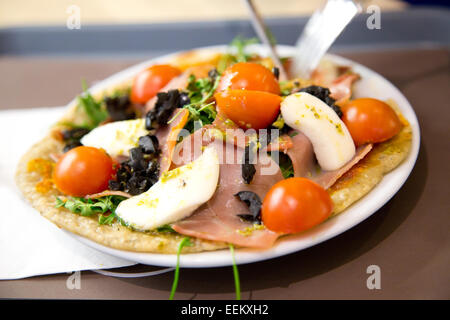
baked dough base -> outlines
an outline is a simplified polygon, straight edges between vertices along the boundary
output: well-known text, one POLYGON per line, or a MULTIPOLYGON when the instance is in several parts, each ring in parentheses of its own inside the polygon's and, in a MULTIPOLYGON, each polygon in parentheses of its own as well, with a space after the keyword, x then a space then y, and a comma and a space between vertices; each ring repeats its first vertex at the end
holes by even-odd
MULTIPOLYGON (((54 188, 44 195, 36 191, 36 185, 41 179, 40 175, 35 172, 28 172, 27 165, 30 160, 38 158, 50 159, 50 155, 60 153, 63 147, 63 143, 54 137, 51 131, 44 139, 32 146, 19 162, 16 173, 16 182, 23 195, 39 213, 59 227, 108 247, 127 251, 172 254, 176 253, 180 242, 185 237, 179 234, 134 231, 117 223, 110 225, 99 225, 97 216, 87 217, 75 214, 64 208, 55 208, 55 197, 63 195, 54 188)), ((328 190, 334 203, 333 215, 339 214, 370 191, 382 180, 383 176, 399 165, 407 156, 411 147, 412 137, 411 128, 405 119, 401 117, 404 124, 402 131, 391 140, 376 145, 366 157, 345 174, 328 190)), ((192 253, 222 249, 228 247, 227 243, 193 239, 193 246, 184 247, 183 253, 192 253)), ((75 102, 68 106, 68 112, 54 128, 61 127, 61 123, 65 121, 81 123, 85 120, 82 112, 79 112, 75 102)), ((118 89, 130 86, 131 81, 127 80, 120 84, 93 96, 97 99, 118 89)))

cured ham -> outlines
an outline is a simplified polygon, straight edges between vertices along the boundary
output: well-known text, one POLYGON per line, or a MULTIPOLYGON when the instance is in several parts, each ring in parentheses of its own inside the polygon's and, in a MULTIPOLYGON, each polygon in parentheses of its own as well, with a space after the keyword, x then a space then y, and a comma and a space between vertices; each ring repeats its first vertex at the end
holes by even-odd
POLYGON ((359 75, 354 73, 347 73, 340 76, 333 81, 329 86, 330 92, 331 92, 330 96, 336 100, 336 104, 342 104, 348 101, 352 94, 352 86, 355 81, 359 79, 359 75))
POLYGON ((326 189, 332 186, 336 181, 369 153, 373 146, 371 143, 357 148, 356 152, 353 158, 342 167, 336 170, 328 171, 321 170, 316 162, 312 145, 308 138, 303 134, 296 131, 296 135, 292 137, 293 147, 288 150, 287 154, 290 158, 292 162, 295 177, 304 177, 314 181, 326 189))
POLYGON ((311 179, 319 184, 326 189, 330 188, 338 179, 348 171, 369 153, 373 146, 372 144, 366 144, 368 145, 361 146, 356 149, 355 155, 347 164, 340 168, 336 170, 332 171, 321 171, 317 172, 313 175, 311 179))
POLYGON ((240 246, 259 248, 266 248, 271 247, 280 234, 270 231, 262 226, 242 220, 238 215, 248 213, 248 207, 235 196, 239 191, 254 191, 262 200, 273 184, 283 179, 280 169, 269 156, 260 155, 255 165, 256 173, 250 184, 244 184, 241 173, 241 161, 244 150, 231 144, 215 138, 211 143, 221 156, 220 174, 218 187, 213 197, 203 205, 190 217, 175 223, 172 227, 178 233, 207 240, 222 241, 240 246))
POLYGON ((336 100, 336 104, 342 104, 349 100, 352 94, 352 84, 361 77, 357 74, 352 72, 350 68, 346 66, 341 66, 331 62, 332 61, 324 60, 320 64, 316 70, 314 70, 311 76, 311 80, 316 84, 330 89, 331 93, 331 97, 336 100))
POLYGON ((121 191, 105 190, 105 191, 98 193, 87 195, 83 198, 90 199, 94 199, 107 196, 119 196, 127 198, 131 198, 133 196, 128 193, 121 191))
POLYGON ((188 121, 189 113, 186 109, 175 109, 170 119, 172 120, 169 124, 157 130, 156 136, 161 147, 161 154, 159 158, 160 174, 168 170, 169 170, 172 162, 172 158, 178 135, 188 121))
POLYGON ((266 149, 268 152, 273 151, 281 151, 285 153, 294 146, 294 144, 292 139, 289 135, 285 134, 284 134, 280 136, 276 140, 271 142, 268 144, 266 149))
MULTIPOLYGON (((208 145, 213 146, 219 154, 221 164, 218 188, 212 198, 198 209, 189 217, 175 223, 172 227, 178 233, 189 236, 214 241, 221 241, 240 246, 256 248, 267 248, 272 246, 280 234, 269 230, 262 226, 241 219, 239 215, 248 214, 248 207, 234 195, 241 191, 251 191, 255 193, 262 199, 272 186, 283 178, 280 168, 265 152, 259 153, 255 166, 256 172, 250 184, 245 184, 242 177, 241 165, 244 149, 232 141, 224 140, 222 135, 211 133, 215 130, 223 131, 223 122, 218 121, 212 125, 205 126, 186 137, 177 146, 176 150, 173 154, 173 163, 180 166, 196 159, 201 153, 202 147, 208 145), (268 170, 269 166, 273 170, 268 170)), ((321 171, 316 162, 312 145, 308 138, 300 132, 294 131, 289 138, 289 147, 285 151, 292 161, 295 175, 308 178, 328 188, 372 149, 371 145, 364 146, 359 148, 354 158, 343 167, 334 171, 321 171)), ((281 150, 277 144, 272 150, 281 150)), ((232 130, 230 126, 226 126, 228 130, 232 130)))
POLYGON ((309 139, 303 133, 296 131, 292 132, 293 137, 291 137, 293 145, 286 153, 290 158, 292 162, 294 172, 294 176, 298 177, 302 177, 311 178, 312 174, 316 167, 314 153, 312 145, 309 139))

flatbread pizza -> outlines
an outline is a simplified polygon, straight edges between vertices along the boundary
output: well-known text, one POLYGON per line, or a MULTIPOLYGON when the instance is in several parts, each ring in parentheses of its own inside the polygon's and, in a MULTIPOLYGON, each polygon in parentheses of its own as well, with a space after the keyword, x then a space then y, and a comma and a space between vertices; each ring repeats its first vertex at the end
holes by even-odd
MULTIPOLYGON (((406 158, 411 148, 412 132, 409 124, 393 102, 374 99, 352 99, 352 86, 360 77, 348 67, 328 63, 317 70, 310 79, 300 79, 292 75, 290 80, 278 81, 279 74, 270 59, 240 51, 229 53, 194 50, 173 56, 167 61, 144 68, 137 74, 94 94, 86 90, 67 107, 67 111, 62 119, 56 119, 47 136, 31 147, 17 165, 16 181, 25 198, 46 218, 61 228, 111 248, 139 252, 175 254, 186 237, 190 238, 190 245, 183 248, 183 253, 210 251, 234 246, 264 249, 273 246, 280 237, 309 229, 340 213, 367 194, 406 158)), ((289 70, 289 59, 285 59, 285 66, 289 70)))

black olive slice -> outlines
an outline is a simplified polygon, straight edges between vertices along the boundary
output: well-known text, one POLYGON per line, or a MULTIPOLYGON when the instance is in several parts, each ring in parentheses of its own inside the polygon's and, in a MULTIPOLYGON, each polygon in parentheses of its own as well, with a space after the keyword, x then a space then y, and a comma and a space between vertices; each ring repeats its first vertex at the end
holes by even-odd
POLYGON ((299 92, 305 92, 313 95, 318 98, 324 102, 334 110, 339 117, 342 117, 343 114, 339 106, 335 105, 336 100, 334 99, 330 96, 331 92, 328 88, 327 88, 314 85, 300 89, 299 92))
POLYGON ((242 173, 242 177, 244 181, 246 184, 250 184, 256 172, 256 170, 253 159, 256 157, 255 151, 255 145, 252 141, 250 144, 245 147, 242 166, 241 169, 242 173))
POLYGON ((247 221, 259 223, 260 225, 261 221, 261 209, 262 203, 260 197, 255 193, 251 191, 241 191, 236 194, 235 195, 249 207, 250 214, 238 214, 238 216, 247 221))

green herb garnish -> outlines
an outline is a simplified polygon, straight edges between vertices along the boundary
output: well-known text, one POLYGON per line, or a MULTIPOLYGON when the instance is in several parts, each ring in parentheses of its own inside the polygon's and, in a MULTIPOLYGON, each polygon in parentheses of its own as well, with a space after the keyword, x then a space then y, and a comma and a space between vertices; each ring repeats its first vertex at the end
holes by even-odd
POLYGON ((99 224, 111 224, 117 216, 116 217, 115 211, 119 203, 126 198, 119 196, 107 196, 94 199, 88 199, 77 197, 72 197, 64 200, 56 196, 56 208, 63 207, 74 213, 79 214, 83 216, 91 216, 98 213, 99 217, 98 220, 99 224))
POLYGON ((180 256, 182 249, 186 246, 191 246, 194 244, 193 243, 189 237, 184 237, 181 241, 178 247, 177 254, 177 260, 176 267, 174 275, 174 279, 169 300, 173 300, 177 287, 179 278, 179 268, 180 270, 179 264, 180 256))
POLYGON ((112 212, 108 214, 102 214, 104 213, 99 214, 98 221, 99 224, 102 225, 111 225, 116 217, 116 214, 112 212))
POLYGON ((292 164, 292 162, 290 162, 290 164, 285 165, 287 166, 280 166, 281 171, 284 178, 286 179, 292 177, 294 177, 294 170, 292 164))
POLYGON ((294 177, 294 173, 293 164, 289 156, 282 152, 276 151, 270 152, 270 154, 272 158, 279 166, 283 176, 286 179, 292 177, 294 177))
POLYGON ((213 79, 209 77, 202 78, 198 79, 193 75, 191 74, 188 79, 188 83, 187 87, 188 93, 190 100, 190 105, 194 105, 198 107, 204 104, 209 99, 212 97, 219 83, 220 78, 221 77, 217 76, 213 79))
POLYGON ((238 269, 236 263, 234 253, 234 246, 231 244, 229 244, 229 246, 232 258, 233 268, 233 273, 235 285, 236 299, 237 300, 241 300, 240 282, 238 269))
POLYGON ((92 129, 98 126, 102 121, 106 120, 108 114, 105 108, 103 108, 101 102, 97 102, 87 90, 87 85, 85 81, 82 82, 83 93, 77 97, 78 102, 80 107, 84 110, 89 119, 89 123, 84 125, 92 129))
POLYGON ((242 36, 238 36, 233 39, 229 45, 230 51, 233 51, 222 55, 218 63, 217 68, 219 72, 223 72, 227 67, 235 63, 240 62, 246 62, 250 59, 252 55, 246 53, 246 48, 248 45, 255 44, 259 42, 257 38, 252 38, 246 39, 242 36))
POLYGON ((236 62, 247 62, 250 58, 252 56, 246 53, 246 48, 248 45, 255 44, 259 42, 258 38, 252 38, 246 39, 239 35, 238 36, 234 38, 230 44, 230 48, 235 48, 236 52, 236 62))
POLYGON ((187 89, 190 102, 188 105, 182 106, 189 111, 189 120, 184 129, 188 129, 191 133, 197 129, 207 124, 211 124, 215 120, 217 113, 214 102, 206 103, 213 95, 219 83, 220 77, 216 76, 214 80, 209 77, 198 79, 193 75, 191 75, 188 80, 188 84, 187 89))
POLYGON ((161 226, 156 229, 156 231, 160 232, 169 233, 177 233, 170 225, 166 224, 166 225, 161 226))

